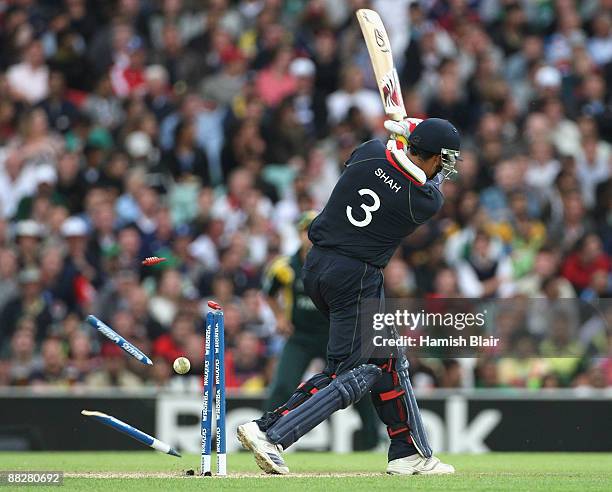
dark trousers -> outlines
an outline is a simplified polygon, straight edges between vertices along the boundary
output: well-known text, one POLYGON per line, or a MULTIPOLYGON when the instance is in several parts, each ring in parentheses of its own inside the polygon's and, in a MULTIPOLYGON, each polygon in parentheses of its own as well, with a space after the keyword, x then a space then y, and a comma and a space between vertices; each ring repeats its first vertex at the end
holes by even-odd
MULTIPOLYGON (((274 378, 271 383, 269 396, 263 408, 267 411, 272 411, 287 401, 295 391, 310 363, 317 358, 326 359, 326 352, 327 336, 312 336, 307 333, 297 332, 290 336, 284 346, 276 367, 274 378)), ((355 435, 355 450, 367 450, 376 447, 379 441, 379 436, 376 415, 369 399, 364 398, 353 405, 362 420, 362 427, 355 435)))
POLYGON ((270 427, 285 413, 297 407, 315 393, 329 384, 335 376, 366 362, 380 365, 384 371, 383 376, 372 388, 373 401, 380 419, 386 424, 391 440, 389 460, 411 455, 417 452, 410 438, 409 429, 406 425, 407 411, 402 399, 381 398, 377 395, 393 392, 397 386, 397 379, 394 367, 394 361, 374 359, 369 356, 368 340, 362 340, 360 319, 362 304, 366 299, 379 299, 382 306, 384 298, 383 277, 381 269, 352 258, 341 255, 333 251, 314 246, 309 253, 302 270, 305 290, 318 308, 330 321, 330 332, 327 348, 327 364, 322 373, 316 375, 298 387, 285 404, 272 412, 268 412, 257 421, 262 431, 266 431, 270 427))

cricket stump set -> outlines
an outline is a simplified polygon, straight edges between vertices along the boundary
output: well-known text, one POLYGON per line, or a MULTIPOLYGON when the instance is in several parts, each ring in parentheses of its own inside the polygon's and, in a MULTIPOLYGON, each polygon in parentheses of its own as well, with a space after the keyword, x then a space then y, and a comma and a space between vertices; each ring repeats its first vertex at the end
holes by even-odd
POLYGON ((203 403, 201 423, 201 475, 208 476, 212 475, 211 451, 212 445, 212 405, 214 396, 216 427, 217 474, 221 476, 227 475, 226 458, 225 389, 224 342, 224 315, 220 305, 212 301, 208 301, 208 305, 211 310, 206 314, 205 337, 205 348, 203 370, 203 403))
MULTIPOLYGON (((215 410, 216 432, 217 476, 227 476, 226 449, 225 396, 224 329, 224 314, 221 306, 213 301, 207 301, 210 311, 206 313, 203 370, 203 405, 201 419, 201 476, 212 476, 212 464, 211 459, 212 443, 213 401, 215 410)), ((82 414, 125 434, 140 442, 161 452, 179 457, 179 453, 169 445, 114 417, 98 411, 82 410, 82 414)), ((87 319, 88 323, 99 331, 133 357, 146 365, 152 365, 151 359, 107 325, 91 314, 87 319)))

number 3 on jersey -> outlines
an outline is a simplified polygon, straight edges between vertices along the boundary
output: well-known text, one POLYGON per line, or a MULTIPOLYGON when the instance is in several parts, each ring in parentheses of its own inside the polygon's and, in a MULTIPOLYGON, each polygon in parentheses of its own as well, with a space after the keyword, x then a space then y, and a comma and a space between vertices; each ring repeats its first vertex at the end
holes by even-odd
POLYGON ((365 214, 365 218, 361 220, 357 220, 353 217, 351 205, 346 207, 346 214, 348 219, 351 224, 357 227, 366 227, 372 220, 372 212, 373 212, 379 209, 381 204, 379 196, 373 191, 366 188, 362 188, 358 192, 361 196, 368 195, 373 199, 373 205, 367 205, 362 203, 360 206, 363 210, 365 214))

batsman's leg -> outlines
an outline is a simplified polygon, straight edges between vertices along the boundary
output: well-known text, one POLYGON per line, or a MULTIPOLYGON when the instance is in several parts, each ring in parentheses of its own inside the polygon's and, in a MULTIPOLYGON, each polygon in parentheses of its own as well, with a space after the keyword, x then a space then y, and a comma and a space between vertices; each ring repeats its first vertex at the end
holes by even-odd
MULTIPOLYGON (((425 435, 425 430, 422 424, 419 411, 411 387, 407 390, 401 380, 397 365, 401 363, 401 360, 391 358, 379 365, 383 372, 381 377, 373 386, 371 391, 372 401, 380 419, 385 423, 390 440, 387 473, 392 474, 448 474, 454 472, 454 468, 450 465, 445 464, 433 456, 430 449, 429 456, 425 456, 419 448, 415 436, 413 421, 418 419, 421 436, 425 435), (415 407, 411 407, 408 401, 410 401, 409 392, 414 402, 415 407)), ((426 436, 420 442, 427 442, 426 436)))
POLYGON ((269 439, 265 432, 271 427, 282 417, 305 402, 313 395, 330 384, 332 380, 332 374, 323 372, 315 375, 300 385, 284 404, 272 411, 265 412, 259 420, 238 426, 237 435, 239 440, 244 448, 252 451, 258 466, 267 473, 276 474, 285 474, 289 472, 281 455, 283 448, 269 439))
POLYGON ((343 409, 361 399, 381 376, 380 368, 372 364, 364 364, 353 369, 349 370, 334 378, 325 388, 313 395, 305 402, 286 414, 269 428, 266 433, 271 442, 280 444, 285 450, 304 435, 326 419, 337 410, 343 409))

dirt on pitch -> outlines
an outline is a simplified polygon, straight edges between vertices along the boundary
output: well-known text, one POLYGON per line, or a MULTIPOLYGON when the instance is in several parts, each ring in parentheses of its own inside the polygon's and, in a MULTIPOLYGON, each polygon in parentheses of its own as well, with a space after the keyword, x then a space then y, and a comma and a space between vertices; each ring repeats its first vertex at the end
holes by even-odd
POLYGON ((218 479, 249 478, 267 478, 271 479, 284 478, 304 478, 315 477, 319 478, 324 477, 336 478, 357 477, 372 477, 385 475, 382 473, 364 473, 360 472, 346 473, 330 473, 322 472, 300 473, 291 473, 287 475, 276 475, 266 474, 262 472, 231 472, 226 476, 220 476, 216 475, 208 476, 201 476, 197 471, 195 475, 190 476, 184 472, 88 472, 66 473, 65 478, 120 479, 164 478, 162 479, 181 478, 191 480, 197 479, 208 480, 213 478, 218 479))

